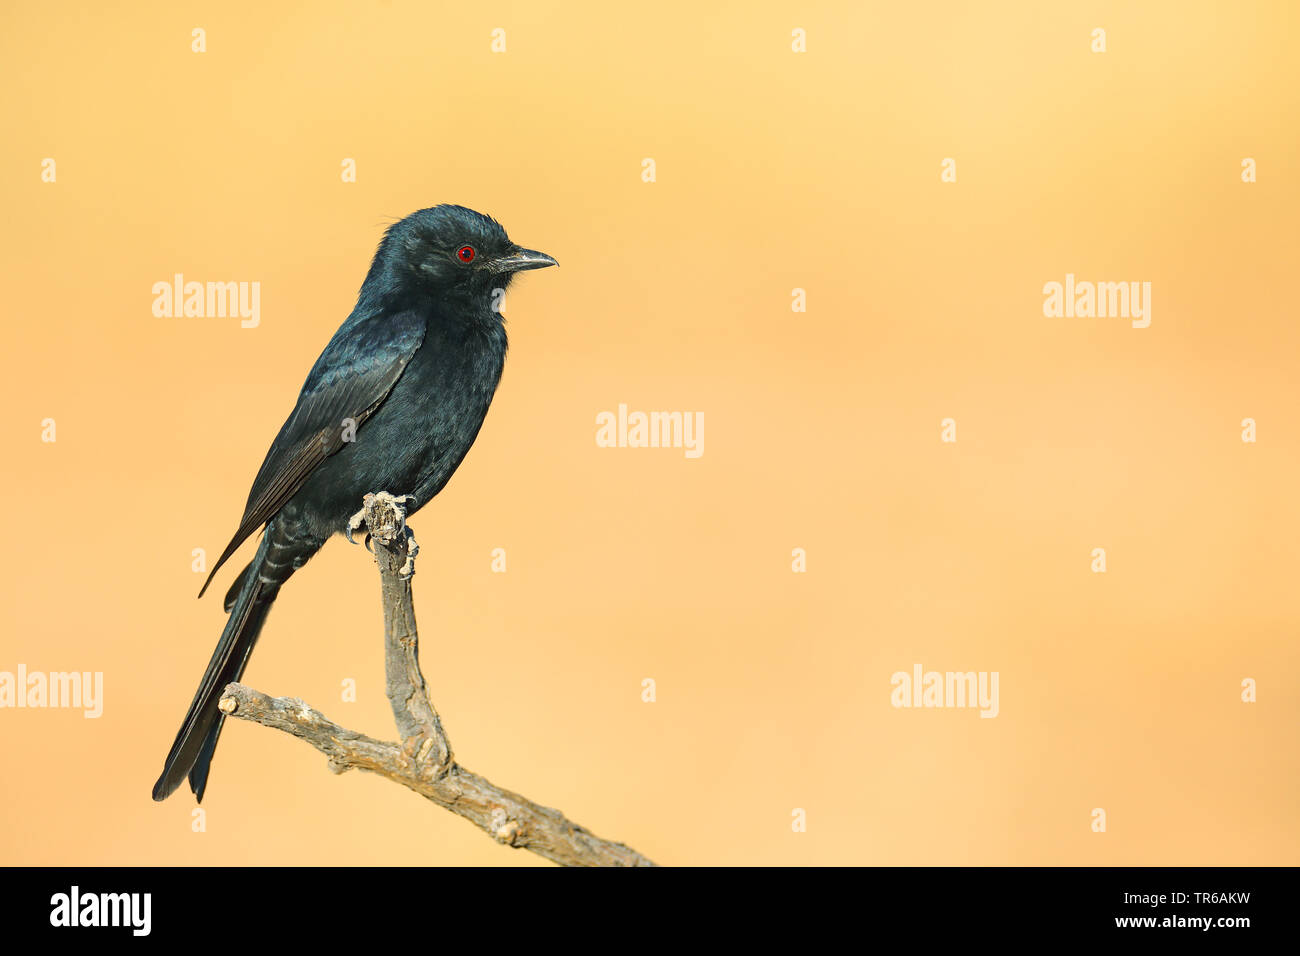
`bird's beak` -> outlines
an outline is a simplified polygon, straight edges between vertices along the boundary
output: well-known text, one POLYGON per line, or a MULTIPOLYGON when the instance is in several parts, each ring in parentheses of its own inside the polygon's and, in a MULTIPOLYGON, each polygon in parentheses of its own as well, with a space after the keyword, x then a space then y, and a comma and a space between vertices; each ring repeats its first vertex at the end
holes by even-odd
POLYGON ((552 257, 537 251, 515 247, 511 253, 496 260, 493 270, 501 272, 517 272, 543 268, 551 266, 558 266, 558 262, 552 257))

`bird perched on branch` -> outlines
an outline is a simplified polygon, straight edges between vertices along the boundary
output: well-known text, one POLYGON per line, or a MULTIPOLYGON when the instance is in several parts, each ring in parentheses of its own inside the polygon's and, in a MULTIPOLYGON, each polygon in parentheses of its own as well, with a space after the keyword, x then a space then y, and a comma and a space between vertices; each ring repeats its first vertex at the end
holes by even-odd
POLYGON ((500 304, 502 293, 516 273, 558 264, 550 256, 515 245, 495 220, 461 206, 441 205, 416 212, 386 230, 349 317, 332 337, 307 376, 296 405, 273 442, 252 486, 242 520, 201 590, 244 540, 265 525, 257 553, 232 584, 224 602, 230 616, 152 793, 154 800, 166 799, 187 775, 196 798, 202 800, 224 716, 217 708, 224 686, 240 679, 270 607, 283 583, 336 533, 346 531, 364 493, 382 490, 407 497, 406 508, 411 513, 441 491, 474 442, 502 374, 507 344, 500 304))

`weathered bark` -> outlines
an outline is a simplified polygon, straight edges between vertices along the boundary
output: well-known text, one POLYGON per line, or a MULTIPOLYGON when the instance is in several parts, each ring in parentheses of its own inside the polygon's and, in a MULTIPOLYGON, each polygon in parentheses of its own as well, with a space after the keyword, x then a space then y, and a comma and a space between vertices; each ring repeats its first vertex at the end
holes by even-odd
POLYGON ((299 699, 273 698, 235 682, 226 686, 219 708, 228 715, 283 731, 306 741, 328 757, 330 769, 338 774, 352 768, 370 771, 405 786, 476 825, 502 844, 529 850, 562 865, 597 866, 654 866, 652 861, 626 846, 599 838, 557 812, 497 786, 459 765, 432 703, 418 662, 418 637, 409 581, 418 549, 406 524, 400 500, 383 492, 366 496, 362 513, 379 563, 384 610, 387 692, 398 728, 399 743, 386 742, 340 727, 299 699))

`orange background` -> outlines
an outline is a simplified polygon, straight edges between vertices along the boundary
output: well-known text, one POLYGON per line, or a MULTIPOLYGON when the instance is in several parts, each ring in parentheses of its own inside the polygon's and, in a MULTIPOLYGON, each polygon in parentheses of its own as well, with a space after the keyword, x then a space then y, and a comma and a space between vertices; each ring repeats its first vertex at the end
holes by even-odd
MULTIPOLYGON (((1296 300, 1300 6, 1275 3, 565 5, 387 4, 7 4, 1 38, 6 363, 3 388, 9 545, 0 558, 0 670, 103 670, 106 712, 0 709, 0 862, 52 864, 533 864, 406 790, 359 772, 334 778, 317 752, 274 731, 230 721, 213 767, 205 833, 192 833, 189 790, 158 806, 148 794, 223 623, 220 602, 238 558, 200 604, 190 550, 218 553, 235 526, 253 475, 315 356, 348 313, 384 223, 444 200, 481 209, 563 265, 517 281, 507 302, 512 353, 485 429, 451 485, 413 520, 423 548, 415 587, 426 673, 458 757, 468 767, 668 864, 1300 864, 1297 804, 1300 334, 1296 300), (618 406, 704 412, 704 455, 595 447, 595 414, 618 406), (1001 714, 891 708, 891 673, 925 669, 999 671, 1001 714), (262 282, 262 321, 154 318, 151 286, 178 271, 190 279, 262 282), (1078 279, 1152 282, 1153 320, 1044 318, 1042 284, 1078 279), (957 159, 957 184, 939 182, 942 158, 957 159), (807 29, 808 53, 791 53, 791 28, 807 29), (1258 681, 1258 704, 1239 701, 1244 677, 1258 681), (1090 53, 1092 28, 1106 28, 1108 52, 1090 53), (793 547, 807 549, 808 573, 791 573, 793 547), (1258 160, 1258 183, 1239 180, 1245 156, 1258 160), (40 182, 42 158, 57 159, 57 183, 40 182), (1108 811, 1107 833, 1090 831, 1092 807, 1108 811), (1107 549, 1108 573, 1090 572, 1094 547, 1107 549), (1258 443, 1239 440, 1244 417, 1258 421, 1258 443), (207 53, 190 52, 194 26, 207 29, 207 53), (339 181, 344 157, 357 159, 358 182, 339 181), (508 573, 490 573, 495 547, 507 549, 508 573), (791 312, 792 288, 807 289, 808 312, 791 312), (957 444, 939 442, 945 417, 957 420, 957 444), (506 29, 507 53, 490 52, 492 28, 506 29), (40 442, 43 418, 57 420, 57 443, 40 442), (642 158, 656 159, 658 182, 641 182, 642 158), (644 677, 658 681, 657 703, 640 701, 644 677), (792 809, 807 810, 807 833, 791 832, 792 809)), ((252 687, 306 700, 346 726, 389 738, 377 575, 365 554, 334 541, 283 590, 245 679, 252 687), (339 700, 347 677, 359 682, 356 704, 339 700)))

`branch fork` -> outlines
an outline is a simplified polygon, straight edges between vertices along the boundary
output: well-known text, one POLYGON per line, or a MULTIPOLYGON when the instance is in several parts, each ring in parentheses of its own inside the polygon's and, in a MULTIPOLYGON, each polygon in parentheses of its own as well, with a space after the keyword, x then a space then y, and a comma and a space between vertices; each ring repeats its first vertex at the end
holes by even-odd
POLYGON ((418 661, 418 634, 412 601, 411 582, 418 547, 404 517, 407 498, 381 492, 365 496, 363 507, 348 523, 348 539, 364 522, 380 571, 385 629, 386 691, 393 711, 400 743, 385 742, 341 727, 297 698, 273 698, 238 683, 228 684, 218 705, 224 714, 280 730, 309 743, 328 758, 329 769, 336 774, 354 768, 372 772, 407 787, 478 826, 500 844, 528 850, 564 866, 654 866, 652 861, 625 845, 599 838, 560 813, 495 785, 458 764, 427 689, 418 661))

